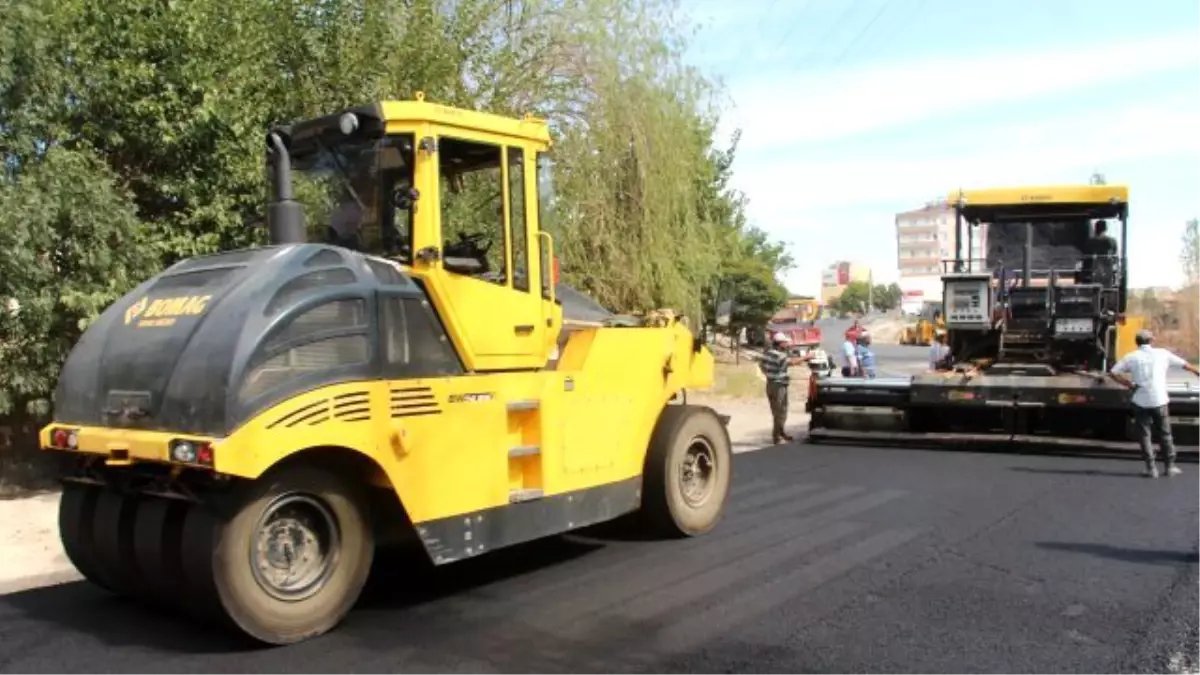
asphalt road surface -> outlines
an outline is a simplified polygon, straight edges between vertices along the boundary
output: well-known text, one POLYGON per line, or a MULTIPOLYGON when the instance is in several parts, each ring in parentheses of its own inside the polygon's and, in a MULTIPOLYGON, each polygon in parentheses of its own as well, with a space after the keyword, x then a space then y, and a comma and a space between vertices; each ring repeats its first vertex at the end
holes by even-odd
POLYGON ((1197 637, 1197 533, 1200 492, 1195 463, 1180 478, 1151 480, 1137 476, 1138 462, 1126 460, 790 445, 737 456, 734 490, 726 517, 710 535, 686 541, 642 541, 621 527, 609 527, 498 552, 437 571, 391 561, 380 562, 361 604, 335 632, 298 646, 265 650, 232 636, 121 602, 83 582, 0 597, 0 670, 7 672, 145 671, 270 672, 630 672, 1096 672, 1165 671, 1181 651, 1194 651, 1197 637))

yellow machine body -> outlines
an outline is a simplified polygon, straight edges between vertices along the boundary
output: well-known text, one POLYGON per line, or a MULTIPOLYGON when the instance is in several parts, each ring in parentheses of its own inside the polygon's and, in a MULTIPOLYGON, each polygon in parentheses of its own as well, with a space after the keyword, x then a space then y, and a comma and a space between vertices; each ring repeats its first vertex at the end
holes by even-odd
MULTIPOLYGON (((411 255, 405 260, 390 259, 385 262, 419 283, 462 364, 462 372, 445 377, 393 378, 377 374, 299 390, 219 433, 197 434, 186 429, 87 424, 60 417, 41 431, 44 448, 74 451, 103 462, 110 469, 145 464, 187 469, 197 468, 172 456, 172 444, 184 440, 211 451, 213 474, 251 480, 309 451, 350 453, 370 461, 367 481, 393 491, 413 524, 450 523, 484 515, 503 522, 505 514, 535 501, 543 504, 536 513, 524 510, 523 520, 546 518, 546 508, 579 515, 551 521, 560 525, 525 528, 508 524, 471 544, 444 542, 433 534, 423 539, 438 563, 609 518, 637 508, 647 447, 664 407, 686 389, 712 386, 714 358, 680 319, 665 311, 632 327, 566 321, 555 297, 552 241, 539 222, 546 173, 542 162, 551 145, 546 123, 533 118, 511 119, 419 101, 388 101, 368 110, 385 141, 400 135, 413 140, 411 185, 420 194, 411 217, 411 255), (503 276, 487 279, 447 269, 441 201, 447 198, 447 144, 496 149, 507 160, 494 167, 499 180, 500 228, 495 239, 504 252, 503 276), (56 440, 55 433, 70 433, 69 449, 56 440)), ((167 331, 179 321, 204 317, 207 300, 177 300, 152 292, 135 291, 111 308, 110 330, 167 331)))

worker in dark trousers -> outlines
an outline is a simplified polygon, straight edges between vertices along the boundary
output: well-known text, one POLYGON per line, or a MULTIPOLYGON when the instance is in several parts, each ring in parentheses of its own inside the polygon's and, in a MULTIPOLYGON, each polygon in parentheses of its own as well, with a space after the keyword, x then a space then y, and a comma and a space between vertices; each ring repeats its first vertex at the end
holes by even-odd
POLYGON ((779 331, 773 334, 771 347, 764 353, 759 367, 766 379, 766 392, 773 420, 772 438, 774 444, 778 444, 783 440, 790 441, 794 438, 786 433, 785 426, 788 410, 788 396, 790 381, 789 368, 792 360, 789 354, 789 349, 792 343, 789 337, 779 331))
POLYGON ((1169 477, 1183 473, 1176 465, 1176 453, 1169 421, 1168 409, 1167 372, 1172 365, 1180 366, 1192 374, 1200 375, 1200 369, 1168 350, 1153 346, 1153 334, 1147 330, 1141 330, 1135 337, 1137 349, 1120 360, 1111 369, 1112 376, 1133 390, 1133 410, 1139 441, 1146 467, 1143 475, 1156 479, 1158 475, 1152 443, 1152 431, 1157 431, 1163 456, 1165 472, 1169 477))

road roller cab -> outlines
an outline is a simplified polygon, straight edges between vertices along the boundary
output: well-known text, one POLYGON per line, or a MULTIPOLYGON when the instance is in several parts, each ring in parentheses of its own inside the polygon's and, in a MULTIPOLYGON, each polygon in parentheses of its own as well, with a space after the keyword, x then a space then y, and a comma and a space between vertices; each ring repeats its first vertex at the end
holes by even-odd
POLYGON ((548 131, 539 119, 516 120, 438 106, 419 99, 356 108, 270 131, 267 144, 272 193, 268 213, 269 245, 185 260, 140 285, 101 314, 73 349, 60 375, 53 421, 42 430, 46 450, 73 454, 79 460, 66 475, 59 525, 67 554, 85 576, 112 591, 222 619, 260 640, 278 644, 299 641, 333 628, 357 600, 383 533, 402 528, 418 540, 432 563, 445 564, 640 511, 642 523, 667 536, 702 535, 718 523, 728 493, 732 456, 724 419, 705 407, 681 404, 684 389, 712 385, 713 357, 679 317, 662 311, 643 317, 581 316, 558 297, 579 295, 556 282, 552 239, 542 228, 553 206, 548 131))

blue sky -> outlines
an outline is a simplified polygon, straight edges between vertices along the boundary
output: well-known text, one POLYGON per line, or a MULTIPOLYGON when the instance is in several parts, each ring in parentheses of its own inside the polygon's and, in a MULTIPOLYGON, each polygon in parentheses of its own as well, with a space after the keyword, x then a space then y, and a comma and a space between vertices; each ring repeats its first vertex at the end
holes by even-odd
POLYGON ((813 0, 682 0, 682 10, 698 28, 689 59, 722 82, 729 102, 722 133, 742 128, 734 184, 748 195, 750 220, 790 245, 798 266, 785 279, 793 292, 817 293, 821 268, 835 260, 855 260, 871 265, 879 282, 897 278, 893 216, 961 187, 1086 182, 1094 169, 1131 188, 1130 279, 1133 286, 1176 285, 1182 280, 1178 255, 1185 220, 1200 215, 1200 3, 1193 0, 813 0))

